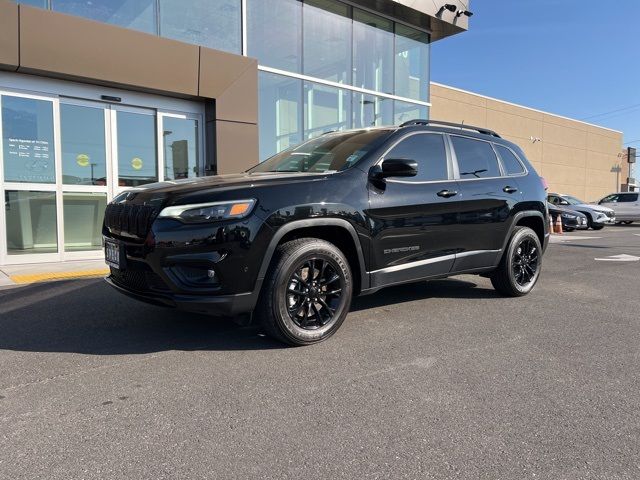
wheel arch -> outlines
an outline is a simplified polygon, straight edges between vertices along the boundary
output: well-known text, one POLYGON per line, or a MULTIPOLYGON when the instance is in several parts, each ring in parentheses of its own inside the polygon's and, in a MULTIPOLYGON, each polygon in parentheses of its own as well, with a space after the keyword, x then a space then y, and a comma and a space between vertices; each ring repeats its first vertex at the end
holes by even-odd
POLYGON ((352 272, 354 283, 354 295, 359 294, 361 290, 369 288, 369 281, 361 245, 354 227, 347 220, 336 218, 325 218, 323 219, 309 219, 292 221, 282 226, 276 231, 267 248, 258 274, 257 287, 261 288, 264 279, 277 247, 286 242, 298 238, 310 237, 322 239, 334 244, 343 252, 349 263, 352 272))
POLYGON ((547 243, 546 241, 548 237, 548 225, 545 220, 545 216, 542 212, 535 210, 527 210, 516 213, 514 216, 510 230, 504 241, 502 251, 504 255, 515 228, 521 226, 525 226, 531 228, 537 235, 544 250, 547 243))

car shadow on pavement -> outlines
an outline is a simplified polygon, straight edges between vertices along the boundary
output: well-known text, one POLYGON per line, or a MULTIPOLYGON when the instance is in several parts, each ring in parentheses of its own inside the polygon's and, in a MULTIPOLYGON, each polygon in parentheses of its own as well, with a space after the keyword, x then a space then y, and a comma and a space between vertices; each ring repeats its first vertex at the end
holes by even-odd
POLYGON ((378 308, 383 306, 433 298, 456 298, 475 299, 496 298, 500 296, 491 288, 481 288, 475 283, 454 278, 449 279, 426 281, 400 285, 383 289, 373 294, 355 298, 351 310, 356 311, 378 308))
MULTIPOLYGON (((141 303, 115 292, 99 279, 54 282, 0 290, 0 350, 35 352, 62 352, 101 355, 141 354, 172 350, 261 350, 285 347, 263 335, 257 326, 241 327, 231 320, 188 313, 141 303)), ((493 290, 476 287, 475 283, 452 279, 397 286, 385 289, 375 294, 354 299, 351 311, 356 311, 434 297, 445 298, 484 298, 497 296, 493 290)))

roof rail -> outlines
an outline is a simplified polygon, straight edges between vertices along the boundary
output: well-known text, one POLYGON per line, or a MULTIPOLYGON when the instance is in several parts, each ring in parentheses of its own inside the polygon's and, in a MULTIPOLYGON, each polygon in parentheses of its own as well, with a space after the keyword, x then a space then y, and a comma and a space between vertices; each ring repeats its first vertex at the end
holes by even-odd
POLYGON ((401 124, 400 127, 404 127, 414 125, 426 125, 443 126, 476 131, 482 134, 490 135, 501 139, 500 135, 493 131, 482 127, 477 127, 470 125, 448 122, 435 120, 421 119, 414 119, 401 124))

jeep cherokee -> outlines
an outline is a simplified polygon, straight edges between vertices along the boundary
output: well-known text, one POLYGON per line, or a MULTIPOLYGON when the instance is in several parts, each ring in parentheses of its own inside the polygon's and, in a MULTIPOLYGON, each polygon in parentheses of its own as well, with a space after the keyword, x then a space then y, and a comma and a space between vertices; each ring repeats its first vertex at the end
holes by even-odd
POLYGON ((537 282, 549 234, 547 205, 543 183, 519 147, 486 129, 429 120, 415 120, 396 126, 327 133, 281 152, 244 173, 156 183, 121 193, 107 206, 103 230, 105 254, 111 273, 105 280, 116 289, 136 299, 190 311, 259 321, 268 334, 291 345, 306 345, 325 340, 339 328, 348 313, 353 295, 371 294, 387 286, 461 274, 478 274, 488 277, 498 292, 508 296, 526 295, 537 282))

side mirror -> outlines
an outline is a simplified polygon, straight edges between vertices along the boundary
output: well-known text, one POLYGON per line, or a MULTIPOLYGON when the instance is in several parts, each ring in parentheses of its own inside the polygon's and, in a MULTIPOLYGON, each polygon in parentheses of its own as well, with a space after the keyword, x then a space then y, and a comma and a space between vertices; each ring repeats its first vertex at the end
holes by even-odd
POLYGON ((418 171, 417 161, 408 159, 385 159, 381 164, 372 168, 371 172, 371 176, 376 179, 382 179, 392 177, 413 177, 417 175, 418 171))

